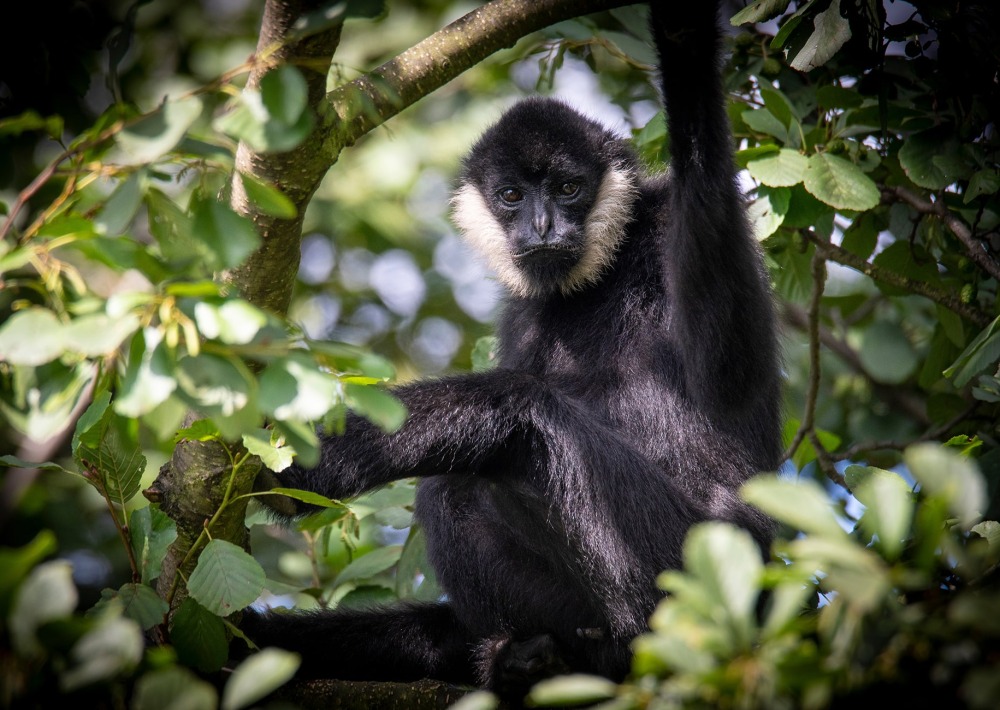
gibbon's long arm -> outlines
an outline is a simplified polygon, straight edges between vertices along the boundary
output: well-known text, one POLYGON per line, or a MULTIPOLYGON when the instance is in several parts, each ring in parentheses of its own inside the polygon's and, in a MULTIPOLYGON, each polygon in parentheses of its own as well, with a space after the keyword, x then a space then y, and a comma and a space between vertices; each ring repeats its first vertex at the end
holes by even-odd
POLYGON ((389 435, 361 417, 349 413, 346 436, 323 437, 320 464, 313 470, 304 470, 294 465, 280 474, 281 485, 311 490, 333 498, 351 497, 403 478, 457 473, 468 474, 488 473, 493 456, 502 449, 507 458, 530 459, 529 447, 537 432, 535 421, 539 411, 551 410, 548 400, 558 396, 539 378, 509 371, 498 370, 418 382, 395 388, 391 391, 406 407, 409 414, 400 430, 389 435))
POLYGON ((774 318, 768 282, 757 247, 752 241, 743 211, 743 199, 735 184, 732 138, 724 105, 721 71, 721 41, 716 2, 698 1, 674 3, 651 2, 651 26, 661 58, 662 91, 668 118, 671 156, 665 231, 670 239, 661 247, 667 251, 665 280, 671 306, 671 338, 681 355, 689 395, 717 422, 735 417, 757 418, 757 407, 777 404, 764 402, 777 391, 774 318), (750 380, 760 382, 760 386, 746 387, 750 380))

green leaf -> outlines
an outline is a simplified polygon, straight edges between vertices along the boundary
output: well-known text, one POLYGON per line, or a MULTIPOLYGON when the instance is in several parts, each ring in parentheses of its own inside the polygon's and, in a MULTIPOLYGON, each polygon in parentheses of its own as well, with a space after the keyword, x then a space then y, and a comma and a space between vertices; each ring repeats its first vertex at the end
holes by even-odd
POLYGON ((399 599, 413 599, 421 601, 437 601, 440 597, 441 591, 438 585, 435 572, 427 557, 426 536, 421 527, 416 526, 411 529, 397 565, 395 591, 399 599))
POLYGON ((273 70, 262 78, 260 91, 245 89, 240 96, 234 109, 217 119, 213 124, 216 129, 231 135, 247 143, 256 150, 264 152, 278 152, 291 150, 301 143, 311 132, 314 122, 306 104, 307 98, 305 82, 298 70, 285 64, 273 70))
POLYGON ((262 411, 279 420, 315 421, 321 418, 333 407, 343 401, 343 388, 337 377, 321 368, 309 358, 292 355, 273 361, 260 376, 260 404, 262 411))
POLYGON ((234 212, 227 206, 216 200, 204 199, 197 201, 193 207, 194 221, 194 231, 211 252, 215 269, 229 269, 241 265, 261 244, 260 238, 252 222, 234 212))
POLYGON ((37 629, 48 622, 69 617, 77 607, 78 595, 72 580, 72 570, 68 561, 57 560, 44 563, 33 569, 16 594, 11 613, 7 621, 13 647, 21 657, 30 659, 38 657, 43 649, 36 636, 37 629))
POLYGON ((0 618, 5 620, 9 618, 15 591, 28 575, 42 560, 56 552, 58 547, 55 535, 50 530, 42 530, 27 544, 22 547, 12 549, 0 546, 0 570, 4 570, 0 577, 0 618))
POLYGON ((275 217, 288 220, 293 219, 297 216, 298 211, 294 203, 284 194, 274 186, 250 175, 240 173, 239 178, 249 198, 258 208, 262 213, 275 217))
POLYGON ((940 498, 946 502, 949 510, 958 520, 963 529, 968 529, 978 521, 986 507, 986 491, 985 482, 973 462, 936 444, 926 443, 911 446, 904 453, 904 460, 916 480, 920 483, 922 492, 926 495, 940 498))
POLYGON ((234 360, 207 353, 202 353, 196 356, 185 356, 178 361, 177 380, 181 391, 200 409, 208 413, 229 416, 248 405, 251 395, 251 384, 242 367, 234 360))
POLYGON ((717 620, 725 622, 725 627, 731 635, 731 648, 748 650, 752 644, 756 622, 755 611, 763 565, 759 548, 747 532, 726 523, 712 522, 697 525, 691 529, 684 543, 683 554, 685 570, 694 576, 707 596, 707 601, 718 610, 717 620))
POLYGON ((976 534, 987 540, 989 552, 995 555, 1000 549, 1000 522, 989 520, 978 523, 971 528, 971 532, 976 534))
POLYGON ((221 434, 213 421, 209 419, 200 419, 195 421, 188 427, 177 431, 174 438, 174 443, 179 443, 182 441, 204 441, 217 440, 221 438, 221 434))
POLYGON ((142 659, 144 648, 144 640, 139 626, 133 620, 117 617, 106 617, 76 643, 70 653, 75 665, 60 676, 60 688, 65 691, 70 691, 102 681, 108 680, 133 670, 142 659))
POLYGON ((995 169, 987 169, 978 171, 972 175, 963 197, 963 202, 967 204, 977 197, 984 195, 993 195, 1000 191, 1000 173, 995 169))
POLYGON ((293 66, 287 64, 279 66, 265 74, 260 83, 262 101, 271 118, 275 119, 289 125, 294 124, 307 108, 308 96, 308 87, 299 70, 293 66))
POLYGON ((106 413, 111 401, 111 394, 107 389, 94 396, 93 400, 77 421, 71 443, 71 450, 76 451, 79 447, 80 441, 80 437, 90 431, 101 423, 106 413))
POLYGON ((971 381, 975 376, 1000 359, 1000 317, 997 317, 974 338, 956 360, 943 374, 949 378, 953 378, 957 387, 963 387, 971 381))
POLYGON ((814 30, 800 50, 789 60, 789 65, 798 71, 807 72, 826 63, 830 59, 851 39, 852 34, 849 22, 841 15, 840 6, 840 0, 833 0, 828 8, 814 17, 814 30))
POLYGON ((226 684, 223 693, 222 710, 238 710, 251 705, 262 699, 287 682, 293 677, 301 662, 298 654, 275 648, 267 648, 250 657, 238 666, 226 684))
POLYGON ((165 102, 159 109, 135 123, 130 125, 116 135, 116 140, 121 148, 138 163, 146 163, 154 161, 170 151, 178 144, 192 124, 198 119, 202 111, 202 100, 195 96, 190 96, 176 100, 165 102))
POLYGON ((217 694, 213 686, 200 678, 186 668, 179 666, 171 666, 144 674, 136 683, 130 706, 131 710, 217 710, 217 694))
POLYGON ((318 465, 320 456, 319 439, 313 426, 309 423, 292 420, 274 421, 273 428, 283 436, 288 444, 294 448, 297 453, 298 462, 305 468, 311 468, 318 465))
POLYGON ((74 458, 81 472, 112 503, 121 508, 138 493, 142 475, 146 466, 146 459, 136 441, 126 434, 126 422, 115 415, 112 409, 107 408, 98 423, 79 433, 78 446, 73 452, 74 458))
POLYGON ((898 156, 900 164, 909 179, 918 186, 932 190, 941 190, 951 185, 954 181, 933 158, 943 153, 955 150, 957 146, 954 135, 949 127, 937 127, 910 136, 902 143, 898 156))
POLYGON ((492 693, 487 691, 474 691, 463 696, 456 702, 448 706, 450 710, 496 710, 499 706, 500 699, 492 693))
POLYGON ((221 669, 228 657, 229 647, 225 625, 220 617, 206 609, 193 599, 187 598, 179 607, 171 620, 170 640, 182 662, 205 673, 214 673, 221 669))
POLYGON ((376 549, 356 559, 345 567, 338 575, 334 581, 333 586, 337 587, 351 581, 366 580, 390 568, 398 562, 403 550, 403 545, 391 545, 376 549))
POLYGON ((580 674, 572 674, 544 680, 536 684, 528 695, 529 703, 539 706, 576 706, 594 703, 603 700, 607 700, 616 696, 618 688, 614 682, 602 677, 580 674))
POLYGON ((747 215, 750 221, 754 238, 758 241, 762 241, 776 232, 783 222, 789 206, 790 195, 788 190, 782 189, 767 190, 762 188, 759 192, 759 196, 752 202, 747 211, 747 215))
POLYGON ((796 482, 785 480, 769 475, 755 477, 741 488, 741 495, 745 500, 777 520, 799 530, 816 535, 838 539, 844 538, 846 534, 835 517, 830 500, 825 491, 813 481, 803 480, 796 482))
POLYGON ((152 588, 143 584, 128 583, 122 586, 117 592, 113 592, 110 598, 120 600, 125 616, 134 621, 144 630, 148 630, 154 626, 163 622, 169 608, 166 602, 158 596, 152 588))
POLYGON ((296 454, 292 447, 285 445, 283 441, 278 445, 274 439, 273 432, 265 429, 257 429, 243 435, 242 440, 248 452, 259 457, 265 466, 272 471, 277 472, 283 471, 291 465, 296 454))
POLYGON ((387 433, 395 432, 402 426, 406 419, 407 413, 405 406, 388 392, 373 386, 366 386, 347 384, 345 388, 345 401, 350 408, 371 421, 387 433))
POLYGON ((78 446, 72 453, 80 471, 102 494, 111 503, 123 509, 126 503, 138 493, 142 475, 146 465, 146 459, 136 441, 128 434, 126 422, 115 415, 113 409, 107 408, 98 422, 84 431, 79 431, 78 446))
POLYGON ((248 302, 241 300, 229 300, 218 306, 204 301, 197 303, 194 308, 194 314, 200 333, 209 339, 217 339, 228 344, 246 344, 252 342, 258 333, 267 323, 267 317, 265 313, 248 302))
POLYGON ((776 154, 772 154, 762 158, 748 162, 747 168, 751 176, 763 184, 776 187, 791 186, 802 182, 808 163, 808 159, 796 151, 789 149, 782 149, 776 154))
POLYGON ((269 493, 285 496, 308 504, 325 508, 344 510, 348 509, 339 502, 313 492, 290 488, 281 487, 270 489, 269 493))
POLYGON ((161 342, 161 334, 154 328, 147 328, 134 335, 130 345, 127 365, 114 406, 116 411, 123 416, 134 418, 150 412, 168 399, 177 387, 176 368, 172 354, 167 346, 161 342))
POLYGON ((63 326, 63 334, 66 350, 79 353, 88 357, 96 357, 114 353, 122 343, 127 338, 139 328, 139 319, 131 313, 118 318, 111 318, 101 312, 80 317, 63 326))
POLYGON ((65 349, 65 335, 62 323, 52 311, 39 307, 29 307, 13 314, 0 329, 0 359, 15 365, 37 366, 52 361, 61 355, 65 349))
POLYGON ((904 331, 899 325, 885 321, 877 321, 863 331, 861 347, 859 351, 859 358, 866 371, 877 381, 888 384, 899 384, 906 381, 915 371, 920 361, 904 331))
POLYGON ((820 569, 825 574, 820 583, 824 589, 836 591, 843 602, 856 609, 855 613, 868 613, 880 607, 891 588, 888 570, 876 555, 846 536, 840 538, 808 536, 790 542, 786 549, 794 564, 809 569, 820 569))
POLYGON ((913 494, 905 480, 897 474, 873 467, 851 466, 848 471, 860 469, 865 473, 859 474, 856 470, 851 475, 856 479, 861 478, 851 489, 860 502, 866 506, 866 510, 861 519, 862 526, 869 534, 878 536, 878 546, 889 561, 897 559, 903 548, 904 541, 908 538, 914 510, 913 494))
POLYGON ((787 8, 791 0, 756 0, 731 17, 730 22, 732 26, 763 22, 771 19, 783 13, 787 8))
POLYGON ((131 175, 114 190, 106 202, 93 219, 94 228, 97 234, 107 236, 117 236, 125 233, 138 211, 142 198, 142 187, 143 173, 139 171, 131 175))
POLYGON ((842 158, 826 153, 818 153, 809 157, 803 180, 806 190, 821 201, 838 209, 861 211, 869 210, 878 205, 880 198, 879 190, 873 181, 854 164, 842 158))
POLYGON ((226 616, 247 607, 257 599, 264 587, 265 573, 258 562, 236 545, 220 539, 215 539, 208 543, 199 557, 198 562, 188 581, 188 590, 191 596, 208 610, 219 616, 226 616))
POLYGON ((161 255, 168 261, 195 262, 200 260, 208 251, 195 236, 193 230, 193 219, 170 198, 156 188, 150 188, 144 196, 146 206, 150 233, 155 237, 161 255))
POLYGON ((162 563, 170 546, 177 537, 176 524, 156 506, 150 505, 132 511, 129 520, 130 543, 139 568, 142 584, 148 584, 160 575, 162 563))
POLYGON ((760 108, 760 109, 744 111, 740 116, 749 128, 758 133, 762 133, 776 137, 783 143, 787 143, 789 139, 787 126, 780 121, 767 108, 760 108))

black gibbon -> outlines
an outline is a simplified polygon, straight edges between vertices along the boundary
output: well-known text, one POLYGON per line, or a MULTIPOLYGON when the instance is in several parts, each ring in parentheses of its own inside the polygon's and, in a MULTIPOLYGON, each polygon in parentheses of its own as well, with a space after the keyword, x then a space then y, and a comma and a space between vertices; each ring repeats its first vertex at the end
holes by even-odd
POLYGON ((498 323, 498 366, 492 371, 421 381, 392 390, 410 412, 401 430, 389 435, 359 417, 349 415, 345 436, 324 437, 319 467, 286 469, 267 482, 345 499, 402 478, 419 477, 415 514, 426 534, 430 559, 446 597, 438 603, 407 603, 371 609, 247 615, 243 628, 256 643, 300 651, 304 676, 407 681, 426 677, 508 690, 565 669, 621 679, 630 669, 630 641, 647 628, 647 620, 661 595, 654 582, 660 571, 679 567, 682 542, 691 524, 710 519, 730 521, 749 530, 763 547, 771 539, 771 522, 738 498, 739 485, 756 472, 775 468, 780 458, 779 369, 772 300, 759 252, 745 221, 743 200, 734 180, 732 148, 720 77, 721 40, 714 2, 652 3, 651 24, 660 59, 672 159, 666 175, 644 175, 630 143, 558 101, 534 97, 512 107, 475 144, 466 160, 454 202, 455 221, 468 240, 484 253, 509 293, 498 323))

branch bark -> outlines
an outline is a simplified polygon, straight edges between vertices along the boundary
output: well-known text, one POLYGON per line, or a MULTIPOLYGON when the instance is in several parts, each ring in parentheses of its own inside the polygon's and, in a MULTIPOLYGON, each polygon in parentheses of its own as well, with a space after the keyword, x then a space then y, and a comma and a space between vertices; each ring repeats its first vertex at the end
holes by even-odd
POLYGON ((970 322, 984 328, 992 321, 993 317, 963 302, 956 294, 937 288, 921 281, 904 276, 877 266, 839 246, 832 244, 810 230, 801 230, 801 234, 808 240, 815 245, 819 253, 826 259, 855 269, 877 281, 904 289, 912 293, 923 296, 951 310, 970 322))
POLYGON ((920 213, 939 217, 942 221, 964 246, 967 254, 982 270, 1000 282, 1000 265, 989 256, 982 244, 978 244, 969 227, 940 200, 933 202, 924 199, 904 187, 883 187, 883 201, 899 201, 908 204, 920 213))

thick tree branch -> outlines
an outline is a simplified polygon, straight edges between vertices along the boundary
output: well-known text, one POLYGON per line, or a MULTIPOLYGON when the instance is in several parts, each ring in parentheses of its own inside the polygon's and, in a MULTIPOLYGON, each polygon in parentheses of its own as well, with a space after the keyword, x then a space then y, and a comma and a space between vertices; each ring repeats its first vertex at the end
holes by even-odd
POLYGON ((1000 281, 1000 264, 993 260, 984 249, 982 244, 978 243, 968 226, 940 200, 932 202, 924 199, 904 187, 884 187, 882 191, 884 202, 893 202, 900 201, 909 205, 919 213, 937 216, 962 243, 969 257, 984 271, 998 281, 1000 281))
MULTIPOLYGON (((325 140, 326 130, 319 126, 296 149, 281 153, 261 153, 253 151, 244 142, 238 147, 230 201, 234 211, 254 221, 263 245, 247 262, 224 276, 225 280, 236 287, 243 296, 255 304, 281 314, 287 311, 299 262, 299 245, 305 208, 331 163, 319 159, 320 147, 325 140), (298 213, 294 219, 286 220, 261 213, 249 199, 239 178, 240 174, 251 175, 276 185, 293 201, 298 213)), ((324 5, 323 0, 270 0, 266 3, 257 50, 258 57, 262 58, 251 73, 248 82, 250 88, 257 87, 266 72, 280 64, 294 64, 302 73, 308 85, 308 104, 314 111, 318 111, 325 97, 327 76, 334 52, 340 41, 341 25, 336 26, 296 42, 288 42, 287 38, 295 22, 303 15, 324 5)))
POLYGON ((877 266, 843 248, 829 242, 809 230, 801 230, 801 234, 815 245, 820 254, 826 259, 855 269, 875 280, 922 296, 951 310, 965 319, 981 328, 985 327, 993 320, 991 316, 961 301, 958 295, 930 285, 922 281, 904 276, 877 266))
POLYGON ((574 17, 632 4, 632 0, 495 0, 466 15, 369 73, 332 91, 327 97, 330 110, 325 116, 324 125, 330 134, 325 149, 327 159, 332 163, 343 148, 352 145, 363 135, 500 49, 512 46, 522 37, 555 23, 574 17))

